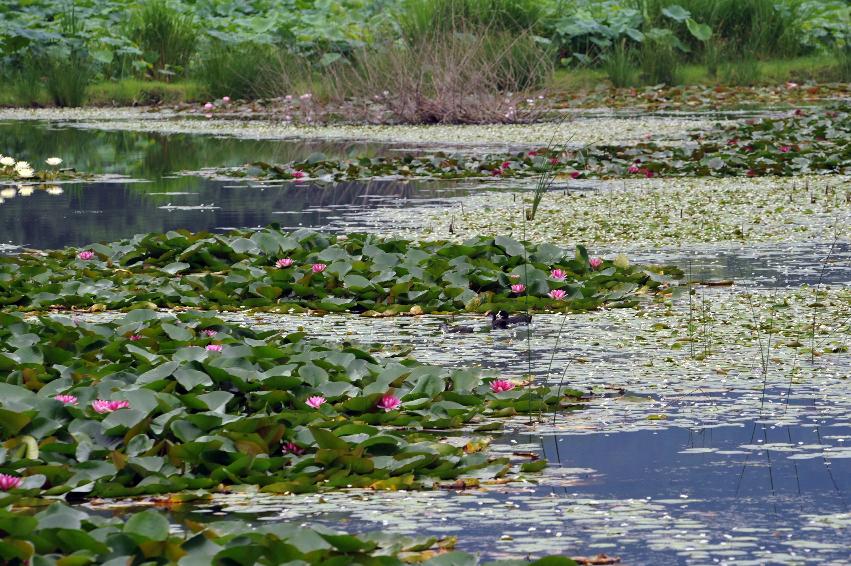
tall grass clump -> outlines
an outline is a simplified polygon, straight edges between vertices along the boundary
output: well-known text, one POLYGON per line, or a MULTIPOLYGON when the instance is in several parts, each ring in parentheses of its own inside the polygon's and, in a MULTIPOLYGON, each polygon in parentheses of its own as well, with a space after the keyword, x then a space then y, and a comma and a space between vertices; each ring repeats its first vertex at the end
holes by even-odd
POLYGON ((719 77, 724 84, 735 86, 751 86, 759 83, 762 75, 759 63, 756 59, 751 56, 743 56, 739 59, 732 59, 721 64, 719 68, 719 77))
POLYGON ((68 49, 57 49, 51 50, 45 55, 42 65, 46 89, 51 99, 56 106, 63 107, 81 107, 85 101, 87 88, 93 77, 93 69, 91 60, 86 50, 80 46, 73 46, 68 49))
POLYGON ((250 43, 234 44, 216 41, 204 52, 198 70, 198 78, 204 85, 208 94, 215 97, 229 96, 235 99, 253 99, 266 94, 273 94, 280 90, 288 90, 284 80, 284 76, 275 72, 280 70, 279 60, 281 56, 273 46, 250 43))
POLYGON ((603 68, 612 85, 619 88, 634 86, 638 75, 633 47, 627 47, 625 39, 608 52, 603 63, 603 68))
POLYGON ((843 82, 851 82, 851 36, 848 41, 841 45, 836 47, 833 52, 837 63, 836 68, 837 80, 843 82))
POLYGON ((72 6, 62 17, 62 32, 63 38, 59 43, 49 46, 42 51, 38 67, 44 78, 46 90, 55 105, 62 107, 77 107, 83 104, 86 94, 86 90, 94 75, 93 64, 82 35, 83 27, 72 6))
POLYGON ((22 106, 34 106, 43 102, 44 90, 39 62, 35 57, 28 55, 20 60, 17 68, 9 69, 4 79, 8 86, 7 97, 4 102, 22 106))
POLYGON ((468 123, 517 121, 534 103, 524 107, 525 93, 542 87, 552 75, 554 56, 526 26, 535 24, 537 9, 531 2, 510 2, 506 0, 413 0, 405 4, 406 10, 400 18, 401 38, 385 40, 354 52, 347 62, 334 66, 329 88, 335 99, 370 99, 386 91, 383 101, 395 120, 407 123, 468 123))
POLYGON ((641 71, 641 79, 644 84, 654 85, 658 84, 675 85, 679 83, 681 79, 680 71, 681 63, 681 57, 675 46, 669 42, 662 40, 655 40, 647 39, 642 44, 638 54, 641 71))
POLYGON ((169 81, 172 77, 185 74, 191 58, 197 49, 198 31, 192 16, 180 13, 165 0, 151 0, 144 2, 131 23, 131 36, 144 52, 144 58, 149 67, 149 72, 154 79, 169 81))
POLYGON ((715 37, 704 43, 702 58, 702 62, 706 67, 709 76, 717 79, 724 56, 723 42, 715 37))
POLYGON ((541 3, 529 0, 407 0, 402 6, 402 10, 398 17, 399 24, 403 35, 408 38, 427 37, 435 33, 445 33, 455 31, 462 27, 466 29, 488 29, 518 33, 537 30, 542 22, 544 14, 541 3))

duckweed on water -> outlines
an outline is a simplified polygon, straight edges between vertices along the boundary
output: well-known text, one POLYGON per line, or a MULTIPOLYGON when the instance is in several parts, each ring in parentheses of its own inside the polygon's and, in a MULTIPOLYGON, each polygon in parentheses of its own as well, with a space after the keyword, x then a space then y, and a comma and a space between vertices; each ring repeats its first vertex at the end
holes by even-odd
POLYGON ((43 310, 52 307, 102 309, 149 307, 210 308, 228 310, 251 308, 282 312, 309 310, 391 314, 407 313, 544 309, 583 311, 604 305, 634 305, 637 295, 675 282, 678 270, 633 266, 624 257, 592 267, 586 248, 578 246, 574 254, 551 244, 525 245, 509 238, 474 238, 459 244, 382 239, 367 235, 330 236, 308 230, 286 233, 273 226, 262 230, 235 232, 225 235, 179 231, 141 235, 117 242, 91 245, 90 249, 19 255, 0 259, 0 303, 21 310, 43 310), (511 286, 520 283, 528 290, 528 296, 512 293, 511 286), (555 280, 549 274, 556 267, 565 275, 555 280), (559 290, 560 300, 547 295, 559 290))
POLYGON ((650 131, 659 139, 671 139, 679 137, 686 130, 710 128, 715 121, 692 117, 677 117, 606 118, 580 119, 558 123, 512 124, 462 126, 445 125, 399 126, 343 125, 309 127, 261 119, 185 119, 171 111, 158 109, 156 113, 130 108, 110 108, 46 109, 0 109, 0 119, 75 121, 66 124, 75 127, 102 130, 124 130, 143 132, 205 134, 250 139, 343 140, 359 140, 400 144, 421 144, 497 146, 545 145, 551 140, 569 140, 575 144, 597 143, 608 140, 621 143, 642 139, 650 131))
POLYGON ((610 246, 631 250, 662 246, 680 246, 686 243, 726 243, 795 242, 829 238, 835 235, 841 240, 851 238, 851 203, 847 177, 808 176, 795 178, 719 179, 640 179, 599 183, 594 191, 552 191, 545 196, 532 224, 523 221, 520 199, 531 201, 530 195, 498 191, 468 196, 456 206, 415 210, 392 210, 394 230, 384 229, 373 220, 379 213, 367 213, 365 221, 376 224, 379 231, 389 236, 414 238, 433 237, 460 240, 473 235, 503 234, 515 237, 522 235, 532 241, 581 241, 598 246, 610 246))

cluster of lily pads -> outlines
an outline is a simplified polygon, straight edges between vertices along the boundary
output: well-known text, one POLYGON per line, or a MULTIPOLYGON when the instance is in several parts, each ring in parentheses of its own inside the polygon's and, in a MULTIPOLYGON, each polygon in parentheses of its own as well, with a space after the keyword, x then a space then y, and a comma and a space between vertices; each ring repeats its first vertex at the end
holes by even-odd
MULTIPOLYGON (((68 498, 136 496, 242 484, 260 486, 265 493, 299 493, 345 487, 404 489, 471 484, 505 477, 513 471, 509 458, 488 456, 485 441, 476 440, 476 432, 500 429, 498 418, 574 405, 579 392, 551 387, 539 387, 464 370, 449 370, 404 359, 387 359, 351 345, 331 345, 306 338, 300 333, 283 336, 273 331, 259 332, 196 313, 159 317, 155 311, 137 310, 112 323, 83 323, 61 316, 27 320, 19 315, 0 314, 0 438, 4 447, 0 454, 0 490, 32 497, 64 496, 68 498), (455 443, 441 441, 441 436, 464 427, 472 437, 455 443)), ((519 471, 538 471, 538 463, 526 463, 519 471)))
POLYGON ((630 265, 626 257, 610 259, 591 258, 581 245, 571 252, 551 244, 524 244, 507 237, 476 237, 461 243, 419 242, 360 234, 344 236, 327 235, 310 230, 287 232, 273 226, 255 231, 235 231, 225 235, 179 231, 146 234, 112 243, 96 244, 85 250, 68 249, 43 253, 26 253, 0 259, 0 303, 7 308, 30 311, 63 308, 98 310, 166 307, 234 310, 247 308, 277 312, 348 311, 372 315, 421 314, 425 312, 559 310, 589 311, 602 305, 627 306, 636 304, 638 295, 672 284, 682 273, 675 268, 630 265))
POLYGON ((629 145, 594 145, 578 150, 564 150, 552 147, 523 152, 478 156, 439 152, 423 156, 382 157, 335 160, 317 154, 306 160, 279 165, 257 162, 243 168, 230 168, 218 172, 229 176, 292 180, 319 178, 338 180, 380 177, 421 177, 452 179, 489 177, 508 178, 535 176, 552 173, 573 178, 636 176, 786 176, 812 172, 827 173, 848 173, 851 169, 851 146, 844 142, 851 133, 851 113, 845 110, 798 111, 786 116, 751 120, 694 134, 684 143, 671 145, 650 141, 629 145))
MULTIPOLYGON (((352 535, 317 526, 313 527, 278 522, 254 527, 236 519, 203 525, 188 520, 185 533, 171 533, 169 521, 164 514, 150 509, 119 518, 105 516, 70 507, 57 502, 33 515, 0 508, 0 559, 7 565, 30 564, 50 565, 61 564, 203 564, 252 566, 256 564, 274 564, 395 566, 416 562, 432 566, 474 566, 479 563, 475 555, 451 550, 452 540, 438 540, 434 537, 402 537, 377 533, 352 535)), ((576 562, 564 557, 548 557, 531 563, 523 560, 500 561, 499 566, 574 566, 576 562)))
MULTIPOLYGON (((223 489, 239 484, 257 486, 266 493, 295 493, 349 487, 408 489, 510 481, 515 474, 538 472, 546 462, 532 461, 515 468, 508 458, 488 456, 486 439, 475 433, 500 429, 500 417, 576 403, 579 392, 531 386, 463 370, 447 370, 406 359, 383 358, 349 344, 330 345, 295 334, 283 336, 273 331, 259 332, 194 312, 162 317, 151 311, 137 310, 112 323, 85 323, 62 317, 29 318, 0 314, 0 557, 6 564, 23 564, 37 557, 45 563, 101 563, 111 560, 227 564, 281 563, 296 560, 306 564, 401 564, 411 560, 432 564, 477 564, 476 556, 451 551, 452 542, 376 535, 349 535, 322 528, 277 524, 256 528, 234 520, 203 525, 187 520, 185 533, 173 533, 166 517, 152 509, 116 519, 90 514, 54 500, 143 495, 223 489), (466 432, 454 442, 441 442, 441 436, 463 427, 466 432), (49 506, 36 514, 26 509, 49 506)), ((167 498, 166 506, 193 498, 193 492, 167 498)), ((573 565, 569 559, 552 557, 535 563, 573 565)))

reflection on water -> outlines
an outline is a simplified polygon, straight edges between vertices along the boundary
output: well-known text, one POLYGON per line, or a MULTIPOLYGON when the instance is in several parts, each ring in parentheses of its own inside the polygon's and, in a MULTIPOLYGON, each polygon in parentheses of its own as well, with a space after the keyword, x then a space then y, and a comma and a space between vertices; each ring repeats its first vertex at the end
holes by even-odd
POLYGON ((591 555, 603 552, 621 557, 625 564, 693 564, 840 563, 849 556, 849 498, 851 459, 840 456, 851 432, 847 423, 813 421, 810 425, 779 426, 757 423, 699 430, 679 428, 611 434, 543 436, 516 434, 496 439, 494 449, 518 461, 517 453, 542 452, 552 464, 535 482, 488 486, 483 490, 455 492, 372 492, 368 490, 291 496, 239 492, 214 495, 211 501, 195 503, 172 515, 177 523, 187 518, 205 521, 237 517, 261 524, 272 522, 316 523, 357 532, 385 530, 403 534, 438 537, 461 534, 458 549, 480 553, 490 559, 549 553, 591 555), (840 458, 802 457, 816 450, 833 449, 840 458))
POLYGON ((35 190, 28 196, 19 195, 4 199, 0 207, 0 243, 41 249, 83 245, 98 241, 112 241, 140 233, 185 228, 194 231, 254 227, 277 223, 285 227, 312 227, 331 231, 364 229, 353 216, 369 209, 413 206, 422 200, 457 195, 462 191, 442 189, 440 183, 393 181, 349 182, 325 186, 311 183, 290 183, 273 186, 261 186, 188 177, 162 179, 153 183, 107 183, 99 182, 62 185, 62 194, 50 194, 43 190, 35 190))
POLYGON ((176 173, 214 167, 236 166, 253 161, 281 162, 305 159, 318 151, 330 157, 371 156, 390 151, 392 146, 359 142, 307 142, 250 140, 187 135, 164 135, 140 132, 84 130, 34 122, 0 122, 0 153, 38 164, 51 155, 62 157, 65 165, 86 173, 121 175, 146 182, 96 182, 68 183, 51 189, 5 186, 0 194, 0 248, 12 250, 16 247, 49 248, 84 245, 97 241, 110 241, 142 233, 183 228, 194 231, 254 227, 277 223, 285 227, 310 227, 328 230, 361 230, 369 227, 357 215, 376 208, 407 207, 434 199, 465 194, 462 190, 443 190, 457 184, 442 182, 381 181, 330 183, 280 183, 276 185, 234 181, 215 181, 176 173))
POLYGON ((320 152, 331 158, 359 155, 373 156, 389 150, 387 145, 358 142, 302 142, 236 139, 182 134, 168 135, 123 131, 105 131, 56 126, 47 123, 0 121, 0 154, 7 155, 36 164, 51 156, 58 156, 64 159, 63 166, 72 167, 79 171, 96 174, 118 174, 141 179, 155 179, 181 171, 193 171, 208 167, 238 166, 253 161, 281 162, 305 159, 315 153, 320 152))
POLYGON ((681 268, 694 281, 733 279, 737 285, 753 285, 761 288, 796 287, 803 285, 843 285, 851 281, 851 242, 826 240, 788 244, 763 243, 747 245, 709 247, 705 245, 674 249, 668 248, 649 251, 637 250, 630 253, 630 258, 637 262, 673 264, 681 268))

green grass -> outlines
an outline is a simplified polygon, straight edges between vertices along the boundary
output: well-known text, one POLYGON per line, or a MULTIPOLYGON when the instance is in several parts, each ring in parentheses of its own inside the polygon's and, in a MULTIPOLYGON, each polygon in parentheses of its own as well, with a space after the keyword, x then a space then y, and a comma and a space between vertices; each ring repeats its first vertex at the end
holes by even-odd
MULTIPOLYGON (((105 81, 93 83, 87 88, 84 106, 121 106, 148 105, 161 103, 172 104, 183 102, 202 102, 206 100, 206 90, 200 83, 193 81, 185 81, 170 83, 132 79, 126 79, 119 81, 105 81)), ((23 93, 13 89, 0 89, 0 106, 11 107, 51 106, 51 99, 43 85, 23 93)))
MULTIPOLYGON (((838 58, 831 55, 814 55, 787 59, 775 59, 757 62, 758 74, 757 84, 777 84, 788 81, 804 82, 802 81, 841 82, 840 68, 838 58)), ((603 68, 583 68, 579 69, 558 69, 551 84, 552 89, 565 92, 592 89, 607 81, 606 73, 603 68)), ((680 82, 685 85, 698 84, 713 85, 724 82, 719 78, 715 78, 710 75, 706 66, 701 64, 686 64, 679 68, 680 82)))
POLYGON ((186 73, 191 58, 196 51, 200 30, 191 14, 183 14, 165 0, 151 0, 141 5, 132 22, 132 37, 144 52, 146 62, 150 65, 149 70, 153 78, 170 82, 186 73))
POLYGON ((87 104, 94 106, 125 106, 159 104, 157 103, 173 104, 183 102, 200 102, 205 100, 206 96, 205 88, 199 82, 187 80, 171 83, 133 79, 125 79, 118 81, 110 81, 95 83, 89 87, 87 104))

